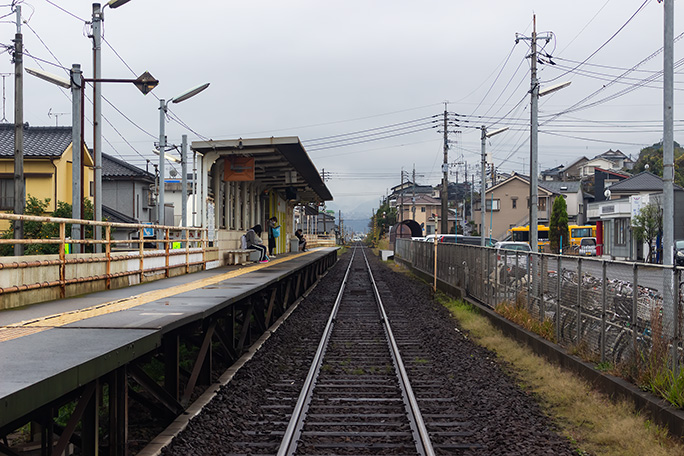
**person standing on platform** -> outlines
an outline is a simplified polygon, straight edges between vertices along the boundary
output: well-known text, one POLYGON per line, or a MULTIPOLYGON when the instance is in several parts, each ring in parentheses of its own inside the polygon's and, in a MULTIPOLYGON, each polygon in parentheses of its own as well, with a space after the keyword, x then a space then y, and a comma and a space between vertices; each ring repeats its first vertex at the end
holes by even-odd
POLYGON ((259 251, 260 255, 259 262, 268 262, 268 259, 266 246, 264 246, 262 240, 260 236, 262 232, 262 228, 259 223, 252 228, 247 231, 245 235, 246 240, 247 248, 259 251))
POLYGON ((268 219, 268 253, 270 258, 275 258, 276 242, 276 238, 279 237, 280 231, 280 227, 277 225, 278 221, 277 217, 274 216, 268 219))

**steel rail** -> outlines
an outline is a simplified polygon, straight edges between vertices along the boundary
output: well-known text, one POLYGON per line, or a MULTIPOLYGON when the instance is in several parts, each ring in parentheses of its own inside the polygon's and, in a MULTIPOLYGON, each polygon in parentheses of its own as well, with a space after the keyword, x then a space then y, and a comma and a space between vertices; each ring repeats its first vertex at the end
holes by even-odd
POLYGON ((416 444, 419 454, 427 456, 435 456, 434 450, 414 393, 412 388, 390 324, 368 261, 365 251, 362 251, 373 288, 381 318, 397 369, 397 373, 409 416, 411 421, 411 426, 416 436, 416 444))
POLYGON ((292 455, 296 452, 297 442, 300 435, 303 424, 303 419, 310 403, 315 384, 332 331, 349 275, 354 257, 356 253, 356 246, 352 253, 344 278, 322 336, 310 368, 282 440, 277 455, 279 456, 292 455))

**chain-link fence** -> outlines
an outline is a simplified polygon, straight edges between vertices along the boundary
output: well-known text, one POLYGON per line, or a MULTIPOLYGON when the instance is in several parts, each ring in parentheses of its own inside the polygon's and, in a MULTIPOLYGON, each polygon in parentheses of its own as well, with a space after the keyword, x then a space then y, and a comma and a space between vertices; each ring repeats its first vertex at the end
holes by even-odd
POLYGON ((433 276, 436 269, 438 281, 463 289, 466 294, 493 308, 502 303, 524 306, 531 316, 541 322, 549 321, 553 326, 556 342, 566 348, 573 347, 597 362, 619 363, 630 359, 638 352, 640 356, 658 349, 673 356, 674 366, 681 365, 681 330, 684 269, 657 265, 606 260, 596 258, 542 254, 455 244, 438 244, 397 238, 395 255, 411 263, 414 268, 433 276))

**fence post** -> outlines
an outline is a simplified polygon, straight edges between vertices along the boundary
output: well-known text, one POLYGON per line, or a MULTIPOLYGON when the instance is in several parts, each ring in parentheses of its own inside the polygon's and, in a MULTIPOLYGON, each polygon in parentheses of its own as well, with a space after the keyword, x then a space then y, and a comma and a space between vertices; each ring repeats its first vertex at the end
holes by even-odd
POLYGON ((138 244, 139 248, 139 265, 140 283, 143 283, 144 277, 144 228, 140 226, 139 231, 139 240, 138 244))
POLYGON ((106 289, 111 289, 111 276, 110 278, 111 270, 111 226, 107 225, 105 229, 106 247, 105 245, 106 265, 106 279, 105 281, 106 285, 106 289))
POLYGON ((60 240, 59 249, 60 269, 59 267, 60 283, 60 297, 63 298, 65 297, 66 285, 66 254, 65 250, 66 246, 66 226, 65 222, 60 222, 59 227, 60 240))
POLYGON ((674 324, 673 359, 672 363, 675 376, 679 376, 679 347, 681 338, 680 317, 681 298, 679 292, 679 279, 677 271, 676 261, 672 268, 672 281, 673 287, 672 295, 675 306, 674 313, 674 319, 673 326, 674 324))
POLYGON ((544 323, 545 314, 544 291, 544 278, 546 274, 545 261, 545 255, 541 253, 540 257, 539 280, 539 285, 540 289, 539 296, 540 321, 540 322, 544 323))
POLYGON ((576 343, 579 344, 581 340, 581 301, 582 279, 582 258, 580 257, 578 258, 577 273, 577 332, 576 343))
POLYGON ((555 320, 556 320, 556 340, 560 345, 561 339, 561 305, 562 283, 562 260, 561 255, 558 255, 557 260, 557 300, 555 320))
POLYGON ((638 299, 638 270, 637 263, 633 262, 633 268, 632 307, 631 325, 632 337, 633 354, 637 357, 637 321, 638 299))
POLYGON ((190 234, 190 230, 184 230, 185 244, 186 262, 185 260, 186 268, 186 274, 189 274, 190 270, 189 262, 190 250, 190 244, 189 240, 190 234))
POLYGON ((526 253, 527 257, 526 267, 527 287, 526 293, 527 303, 527 309, 530 314, 532 313, 532 288, 533 290, 532 283, 532 269, 533 253, 526 253))
POLYGON ((607 264, 606 260, 602 260, 602 310, 601 333, 600 354, 601 358, 601 362, 604 363, 606 359, 606 330, 607 308, 607 264))
POLYGON ((514 301, 517 306, 517 302, 520 291, 519 289, 520 281, 518 278, 519 273, 520 275, 519 260, 519 251, 515 250, 515 275, 514 280, 515 284, 514 293, 515 291, 514 301))
POLYGON ((165 248, 164 247, 165 253, 165 277, 167 278, 169 277, 170 257, 170 231, 167 227, 164 231, 165 235, 165 240, 164 244, 165 248))

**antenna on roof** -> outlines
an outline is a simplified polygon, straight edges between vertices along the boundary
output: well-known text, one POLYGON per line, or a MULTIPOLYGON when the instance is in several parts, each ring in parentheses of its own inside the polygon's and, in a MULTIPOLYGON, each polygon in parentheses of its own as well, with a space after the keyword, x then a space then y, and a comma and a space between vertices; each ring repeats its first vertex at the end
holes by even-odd
POLYGON ((47 115, 50 119, 53 115, 55 118, 56 122, 55 126, 59 126, 58 123, 58 117, 62 115, 66 115, 71 113, 54 113, 52 112, 52 108, 50 108, 47 115))

